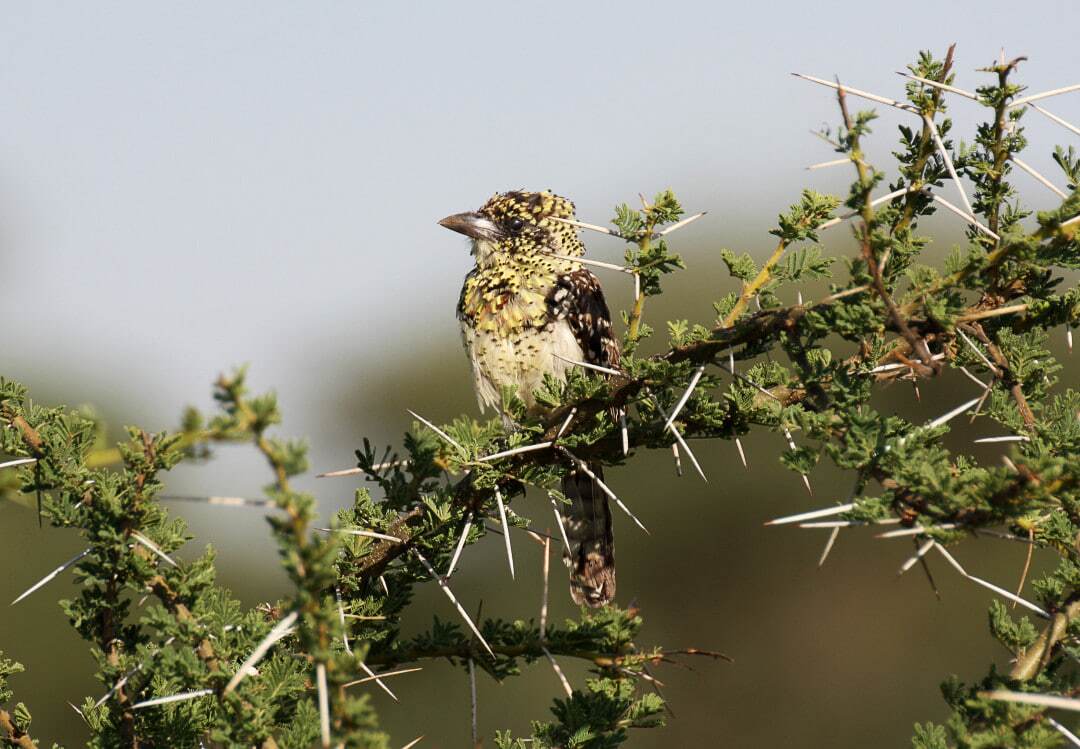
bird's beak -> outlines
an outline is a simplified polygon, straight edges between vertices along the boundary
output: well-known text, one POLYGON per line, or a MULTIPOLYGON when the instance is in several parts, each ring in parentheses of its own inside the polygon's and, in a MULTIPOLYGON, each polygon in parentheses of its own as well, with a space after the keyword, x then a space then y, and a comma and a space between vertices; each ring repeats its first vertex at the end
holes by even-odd
POLYGON ((498 233, 496 225, 479 213, 473 212, 467 212, 448 216, 438 222, 441 226, 464 235, 473 239, 495 239, 498 233))

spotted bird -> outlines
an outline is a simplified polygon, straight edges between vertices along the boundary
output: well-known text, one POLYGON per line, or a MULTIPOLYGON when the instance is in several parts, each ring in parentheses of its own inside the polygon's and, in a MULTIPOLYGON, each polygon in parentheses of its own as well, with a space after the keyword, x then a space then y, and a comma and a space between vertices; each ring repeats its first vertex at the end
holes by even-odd
MULTIPOLYGON (((469 238, 476 266, 466 275, 457 310, 465 347, 472 365, 475 387, 481 409, 501 406, 501 389, 511 385, 534 416, 545 413, 533 395, 548 373, 562 380, 571 365, 565 359, 617 368, 620 357, 619 344, 613 336, 610 316, 598 279, 574 259, 583 255, 584 247, 575 228, 556 219, 573 219, 574 203, 550 192, 513 191, 494 195, 477 211, 450 215, 438 223, 469 238)), ((563 555, 570 572, 570 593, 575 603, 598 607, 612 601, 616 589, 611 516, 607 497, 595 481, 572 465, 563 480, 562 491, 570 501, 564 528, 571 548, 563 555)), ((602 480, 601 466, 588 466, 602 480)))

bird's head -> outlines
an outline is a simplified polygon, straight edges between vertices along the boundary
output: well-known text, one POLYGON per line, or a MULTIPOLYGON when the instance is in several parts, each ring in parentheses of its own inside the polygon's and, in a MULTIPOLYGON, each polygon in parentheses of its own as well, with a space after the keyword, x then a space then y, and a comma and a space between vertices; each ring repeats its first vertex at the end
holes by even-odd
POLYGON ((557 219, 574 219, 574 206, 571 201, 547 191, 539 192, 512 191, 494 195, 477 211, 451 215, 441 220, 440 225, 469 237, 472 241, 473 253, 479 266, 533 259, 553 254, 577 257, 583 254, 584 248, 574 227, 557 219))

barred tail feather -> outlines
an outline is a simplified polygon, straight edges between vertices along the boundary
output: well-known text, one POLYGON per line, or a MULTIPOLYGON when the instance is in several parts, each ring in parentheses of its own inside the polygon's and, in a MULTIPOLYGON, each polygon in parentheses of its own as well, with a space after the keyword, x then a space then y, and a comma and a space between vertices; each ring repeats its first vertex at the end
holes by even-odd
MULTIPOLYGON (((570 594, 576 604, 597 607, 605 605, 613 600, 616 589, 612 520, 607 496, 586 473, 575 470, 565 476, 562 483, 562 491, 570 501, 565 521, 567 538, 570 545, 569 553, 563 556, 570 572, 570 594)), ((589 465, 590 469, 602 480, 602 468, 598 465, 589 465)))

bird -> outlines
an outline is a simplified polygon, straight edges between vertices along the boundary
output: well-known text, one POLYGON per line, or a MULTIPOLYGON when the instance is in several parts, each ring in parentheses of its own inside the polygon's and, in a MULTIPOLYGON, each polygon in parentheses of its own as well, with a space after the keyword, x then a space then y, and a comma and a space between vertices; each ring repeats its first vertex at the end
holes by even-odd
MULTIPOLYGON (((547 411, 534 395, 548 374, 564 381, 571 359, 614 369, 619 366, 620 350, 599 280, 576 259, 586 251, 575 227, 560 219, 575 219, 574 203, 551 192, 517 190, 494 194, 479 210, 447 216, 438 223, 469 238, 475 265, 466 276, 457 307, 464 346, 471 362, 475 389, 481 412, 490 407, 501 409, 503 388, 510 386, 525 405, 530 416, 543 416, 547 411)), ((601 607, 613 601, 616 589, 614 541, 608 497, 597 482, 603 480, 602 466, 592 462, 586 465, 595 478, 571 462, 562 480, 561 490, 570 502, 564 524, 569 548, 564 551, 564 560, 569 570, 571 599, 578 605, 601 607)))

